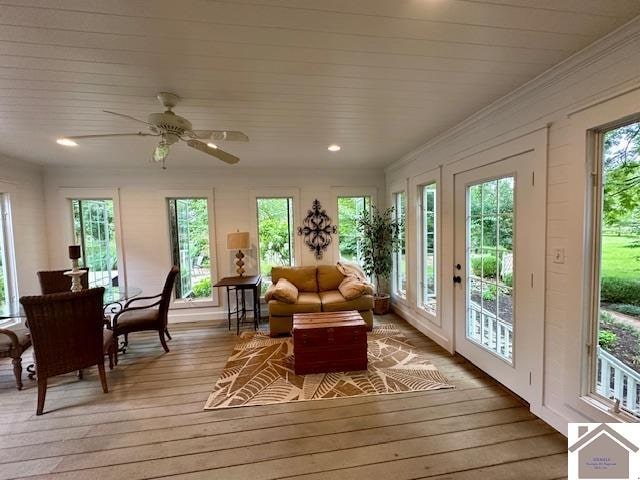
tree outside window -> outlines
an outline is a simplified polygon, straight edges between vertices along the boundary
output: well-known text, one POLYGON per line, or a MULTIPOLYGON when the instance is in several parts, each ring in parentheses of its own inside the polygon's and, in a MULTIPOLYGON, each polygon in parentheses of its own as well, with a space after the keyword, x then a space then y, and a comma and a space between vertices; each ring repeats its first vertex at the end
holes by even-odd
POLYGON ((340 196, 338 199, 338 229, 340 258, 346 260, 356 262, 362 265, 363 258, 358 243, 359 232, 357 220, 360 215, 364 212, 370 212, 371 208, 371 198, 368 196, 340 196))
POLYGON ((293 197, 275 197, 273 198, 256 198, 257 210, 258 242, 260 270, 263 280, 262 285, 263 293, 271 283, 271 267, 276 266, 292 266, 294 262, 294 247, 293 197))

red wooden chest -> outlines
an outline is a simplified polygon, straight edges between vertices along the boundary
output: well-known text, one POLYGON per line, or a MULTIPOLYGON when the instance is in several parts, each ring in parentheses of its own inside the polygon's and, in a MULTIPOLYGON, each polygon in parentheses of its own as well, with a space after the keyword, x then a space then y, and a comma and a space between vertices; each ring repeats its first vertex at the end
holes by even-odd
POLYGON ((342 371, 355 371, 367 369, 367 325, 356 310, 346 312, 329 312, 294 314, 292 332, 294 347, 294 367, 296 375, 342 371))

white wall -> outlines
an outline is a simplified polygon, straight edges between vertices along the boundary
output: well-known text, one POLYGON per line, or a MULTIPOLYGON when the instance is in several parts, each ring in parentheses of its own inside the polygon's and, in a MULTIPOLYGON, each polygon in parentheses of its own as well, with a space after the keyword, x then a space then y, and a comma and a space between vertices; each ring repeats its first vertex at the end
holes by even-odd
MULTIPOLYGON (((566 433, 566 422, 610 418, 580 398, 585 391, 580 381, 584 356, 583 334, 588 321, 585 305, 585 273, 591 260, 585 247, 588 237, 585 213, 588 174, 585 151, 585 129, 598 126, 581 120, 585 113, 609 105, 610 122, 640 109, 640 21, 637 17, 630 23, 511 94, 391 165, 386 171, 387 186, 408 183, 420 173, 442 166, 442 190, 451 194, 443 197, 442 214, 443 238, 452 239, 453 165, 461 169, 470 155, 523 138, 532 132, 548 130, 547 172, 546 290, 545 341, 539 348, 544 350, 544 389, 542 417, 557 428, 566 433), (550 254, 553 248, 565 248, 567 261, 563 264, 553 263, 550 254)), ((407 314, 418 327, 448 348, 454 349, 452 290, 453 255, 448 248, 448 255, 442 259, 441 282, 442 327, 421 320, 405 307, 407 314)), ((409 298, 409 305, 415 303, 415 298, 409 298)))
POLYGON ((19 296, 36 294, 40 292, 36 271, 48 268, 48 257, 46 233, 46 222, 44 210, 44 194, 43 173, 41 167, 24 161, 20 161, 0 156, 0 193, 8 193, 10 200, 13 233, 15 250, 18 290, 19 296))
MULTIPOLYGON (((214 193, 215 215, 214 221, 217 256, 217 269, 220 277, 235 274, 234 253, 226 250, 226 234, 237 231, 252 231, 252 239, 255 246, 254 193, 280 195, 292 190, 298 193, 299 207, 295 212, 295 228, 300 225, 313 200, 318 198, 336 224, 336 192, 359 192, 365 187, 372 187, 374 191, 381 192, 384 188, 382 170, 337 170, 321 169, 313 170, 247 169, 232 167, 204 170, 182 169, 173 162, 165 172, 154 165, 139 169, 47 168, 45 176, 45 186, 48 216, 51 220, 49 231, 49 253, 53 267, 65 267, 68 263, 66 247, 72 239, 70 228, 57 227, 68 223, 69 209, 62 192, 69 188, 107 188, 118 189, 120 206, 122 237, 128 285, 141 287, 145 293, 158 292, 171 262, 170 256, 167 213, 162 191, 173 190, 212 189, 214 193)), ((173 319, 193 320, 203 318, 222 318, 224 291, 220 291, 221 306, 213 311, 200 309, 173 311, 173 319)), ((302 265, 316 264, 315 258, 296 235, 302 265)), ((319 263, 331 263, 337 261, 337 238, 333 236, 334 244, 319 263)), ((257 272, 255 247, 247 253, 248 274, 257 272)))

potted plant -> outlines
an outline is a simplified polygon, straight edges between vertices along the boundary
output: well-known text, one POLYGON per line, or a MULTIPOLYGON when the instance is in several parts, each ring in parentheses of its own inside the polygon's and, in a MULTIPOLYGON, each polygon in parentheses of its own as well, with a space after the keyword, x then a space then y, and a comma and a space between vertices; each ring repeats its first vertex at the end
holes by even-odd
POLYGON ((364 271, 371 277, 375 277, 376 292, 374 296, 374 313, 379 315, 388 313, 390 309, 390 296, 386 289, 392 270, 392 256, 401 246, 401 236, 403 225, 402 220, 395 218, 393 206, 382 211, 373 206, 371 212, 365 211, 357 218, 360 236, 358 241, 362 256, 364 271))

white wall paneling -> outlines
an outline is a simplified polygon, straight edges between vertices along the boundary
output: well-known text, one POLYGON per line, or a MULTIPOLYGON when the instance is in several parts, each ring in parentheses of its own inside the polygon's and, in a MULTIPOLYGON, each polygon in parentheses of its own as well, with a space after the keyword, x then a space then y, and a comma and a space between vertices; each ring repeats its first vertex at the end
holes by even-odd
POLYGON ((452 172, 472 167, 470 160, 473 155, 526 138, 532 132, 548 129, 547 164, 548 173, 546 203, 547 219, 546 224, 545 311, 544 362, 544 392, 540 416, 566 434, 567 422, 605 419, 601 411, 590 410, 580 403, 580 359, 581 333, 585 319, 584 302, 584 273, 591 259, 585 255, 585 242, 589 233, 586 222, 586 130, 640 111, 637 89, 640 83, 640 19, 636 18, 617 31, 568 59, 533 81, 480 111, 457 126, 434 138, 388 167, 386 181, 388 186, 404 178, 412 178, 431 168, 443 165, 441 214, 443 223, 441 231, 444 286, 440 300, 442 311, 442 330, 432 333, 434 339, 445 345, 455 342, 450 327, 452 321, 450 285, 448 281, 452 260, 451 247, 453 236, 451 223, 453 199, 452 172), (566 248, 566 264, 553 264, 550 252, 555 247, 566 248))
MULTIPOLYGON (((66 206, 60 206, 60 189, 100 189, 107 185, 119 191, 121 236, 127 271, 127 280, 130 285, 142 288, 145 293, 158 293, 171 263, 168 235, 168 219, 165 200, 167 192, 207 192, 213 195, 213 243, 217 256, 216 268, 218 277, 235 274, 234 257, 235 253, 226 249, 226 234, 238 230, 252 232, 252 240, 255 245, 256 225, 255 196, 294 195, 294 228, 300 225, 313 200, 317 198, 326 206, 336 203, 334 185, 345 185, 357 192, 362 188, 379 190, 384 187, 382 170, 368 169, 348 169, 296 170, 232 168, 184 169, 170 165, 166 172, 148 164, 145 168, 128 169, 106 168, 68 168, 50 167, 45 170, 46 211, 49 219, 48 234, 52 267, 62 268, 67 266, 66 249, 70 233, 65 224, 69 211, 66 206)), ((204 308, 195 306, 187 309, 171 310, 171 321, 209 320, 213 318, 226 318, 226 295, 221 295, 219 307, 204 308)), ((302 237, 295 234, 297 264, 315 265, 316 261, 313 255, 302 243, 302 237)), ((256 248, 246 253, 248 273, 257 272, 256 248)), ((335 261, 330 252, 320 263, 331 263, 335 261)))
POLYGON ((45 270, 49 268, 47 245, 44 188, 42 168, 27 162, 15 160, 0 156, 0 192, 8 194, 11 208, 11 220, 14 243, 16 270, 17 291, 19 296, 38 294, 40 290, 36 272, 40 270, 45 270))

